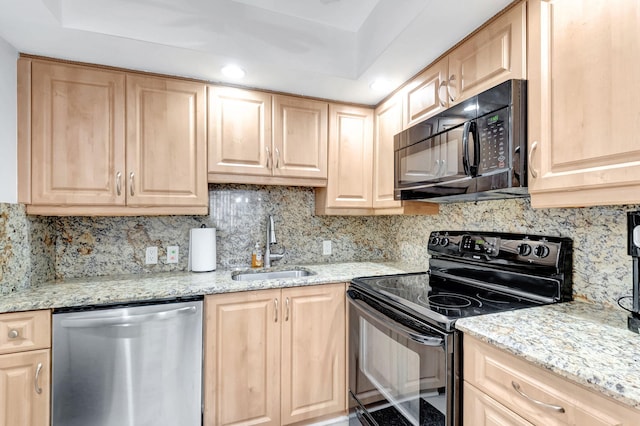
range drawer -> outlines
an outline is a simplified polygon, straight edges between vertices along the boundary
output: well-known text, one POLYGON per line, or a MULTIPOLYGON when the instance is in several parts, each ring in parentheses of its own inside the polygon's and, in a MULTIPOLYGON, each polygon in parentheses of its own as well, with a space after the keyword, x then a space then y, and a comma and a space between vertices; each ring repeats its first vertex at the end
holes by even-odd
POLYGON ((0 314, 0 354, 14 353, 39 349, 50 348, 51 344, 51 315, 49 310, 34 311, 0 314))
POLYGON ((501 425, 524 426, 533 426, 533 424, 525 420, 493 399, 465 381, 463 391, 464 398, 463 425, 486 426, 501 425))
MULTIPOLYGON (((556 425, 640 425, 640 411, 564 379, 524 360, 464 334, 464 380, 523 418, 534 424, 547 426, 556 425)), ((466 394, 464 404, 467 408, 466 394)))

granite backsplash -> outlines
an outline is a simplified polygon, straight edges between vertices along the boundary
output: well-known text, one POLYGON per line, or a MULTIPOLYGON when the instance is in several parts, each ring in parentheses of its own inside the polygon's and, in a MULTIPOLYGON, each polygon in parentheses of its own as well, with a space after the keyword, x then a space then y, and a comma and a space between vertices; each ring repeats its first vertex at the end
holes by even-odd
POLYGON ((25 215, 24 205, 0 204, 0 295, 52 280, 105 275, 167 272, 187 269, 189 229, 203 225, 217 228, 217 260, 219 268, 243 267, 249 264, 251 251, 257 240, 263 246, 267 215, 274 216, 279 249, 286 248, 286 256, 276 264, 317 263, 359 261, 399 261, 427 266, 426 239, 432 230, 461 229, 531 233, 567 236, 574 240, 574 294, 578 298, 615 305, 618 296, 631 293, 631 259, 626 253, 626 211, 639 209, 639 206, 628 206, 563 209, 532 209, 528 199, 442 204, 437 216, 393 216, 355 217, 315 216, 314 211, 314 190, 309 188, 239 185, 210 185, 210 214, 206 216, 118 217, 33 217, 25 215), (157 265, 144 265, 145 248, 156 245, 159 253, 157 265), (179 245, 179 264, 166 264, 166 246, 179 245), (332 240, 332 255, 322 255, 322 240, 332 240))

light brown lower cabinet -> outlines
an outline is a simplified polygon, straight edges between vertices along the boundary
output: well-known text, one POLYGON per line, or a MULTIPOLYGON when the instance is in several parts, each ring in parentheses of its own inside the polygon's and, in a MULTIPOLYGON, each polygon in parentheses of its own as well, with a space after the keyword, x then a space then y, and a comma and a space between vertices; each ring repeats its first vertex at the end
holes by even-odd
POLYGON ((517 357, 472 337, 464 334, 464 370, 463 421, 465 426, 486 425, 539 425, 543 426, 564 425, 587 426, 625 426, 640 425, 640 411, 581 386, 573 383, 517 357))
POLYGON ((219 425, 284 425, 298 423, 333 415, 338 416, 346 413, 346 330, 345 283, 211 295, 205 298, 205 395, 204 424, 208 426, 219 425))
POLYGON ((50 311, 46 310, 0 314, 0 426, 50 426, 50 364, 51 322, 50 311))

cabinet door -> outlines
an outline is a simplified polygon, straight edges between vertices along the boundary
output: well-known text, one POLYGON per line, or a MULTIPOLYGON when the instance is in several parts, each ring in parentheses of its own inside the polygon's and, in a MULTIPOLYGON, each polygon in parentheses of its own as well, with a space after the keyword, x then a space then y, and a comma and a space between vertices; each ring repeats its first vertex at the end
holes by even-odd
POLYGON ((50 390, 50 359, 49 350, 39 350, 0 356, 0 426, 50 426, 50 404, 49 400, 50 390))
POLYGON ((346 337, 345 284, 334 284, 309 287, 286 288, 282 290, 284 305, 282 329, 282 425, 330 414, 343 414, 346 409, 346 337))
POLYGON ((529 141, 530 145, 529 178, 532 206, 537 207, 561 207, 615 204, 630 204, 640 202, 640 146, 637 139, 640 129, 637 103, 640 98, 640 87, 637 83, 637 77, 640 73, 640 38, 637 30, 640 26, 640 3, 631 1, 588 1, 571 0, 547 1, 536 0, 530 2, 529 81, 529 141))
POLYGON ((329 111, 329 166, 325 205, 329 208, 372 208, 372 177, 373 113, 371 109, 334 104, 330 104, 329 111))
POLYGON ((281 315, 280 290, 242 292, 210 296, 205 297, 205 379, 204 424, 221 426, 233 424, 252 425, 280 425, 280 357, 281 315))
POLYGON ((209 150, 208 173, 226 173, 231 174, 271 176, 273 156, 272 149, 272 133, 271 124, 272 116, 271 95, 264 93, 253 91, 222 87, 209 87, 209 126, 208 130, 209 150))
POLYGON ((127 169, 126 182, 127 204, 131 206, 207 206, 208 202, 206 163, 205 119, 206 115, 205 88, 203 84, 163 78, 127 75, 127 169))
POLYGON ((125 171, 125 77, 123 73, 74 66, 33 61, 32 68, 31 154, 32 174, 32 205, 60 204, 87 205, 125 205, 125 193, 122 187, 125 171))
POLYGON ((398 133, 402 130, 402 99, 401 95, 396 95, 375 110, 375 116, 374 141, 373 158, 373 208, 392 208, 401 207, 401 202, 394 200, 394 187, 395 183, 394 172, 394 135, 398 133))
POLYGON ((405 129, 440 112, 448 107, 448 94, 446 86, 447 82, 448 62, 448 58, 444 58, 431 66, 411 81, 401 92, 404 99, 404 127, 405 129))
POLYGON ((449 78, 447 83, 450 104, 455 104, 509 79, 521 79, 526 77, 526 2, 521 2, 481 30, 449 54, 449 78))
POLYGON ((282 96, 274 96, 274 119, 273 170, 274 176, 327 179, 327 149, 328 103, 318 101, 282 96))

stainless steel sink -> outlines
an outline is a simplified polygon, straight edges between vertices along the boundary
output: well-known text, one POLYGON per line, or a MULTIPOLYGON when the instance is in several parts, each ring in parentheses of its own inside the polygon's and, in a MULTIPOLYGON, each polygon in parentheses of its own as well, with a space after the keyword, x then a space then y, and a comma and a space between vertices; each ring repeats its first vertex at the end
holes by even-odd
POLYGON ((299 278, 314 275, 316 273, 303 269, 294 269, 290 270, 282 270, 274 271, 256 272, 252 271, 240 272, 236 272, 232 274, 232 279, 238 281, 265 280, 276 279, 299 278))

